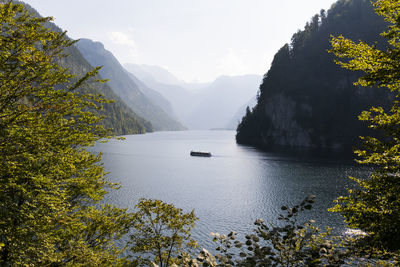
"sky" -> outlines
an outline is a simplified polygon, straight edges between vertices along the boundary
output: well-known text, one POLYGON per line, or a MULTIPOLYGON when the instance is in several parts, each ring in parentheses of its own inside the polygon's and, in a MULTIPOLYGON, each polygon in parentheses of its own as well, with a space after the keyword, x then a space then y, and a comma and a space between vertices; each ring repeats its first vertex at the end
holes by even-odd
POLYGON ((335 0, 23 0, 34 8, 43 16, 53 16, 57 25, 68 32, 69 36, 74 39, 87 38, 102 42, 107 50, 111 51, 121 64, 130 63, 162 66, 181 80, 188 82, 209 82, 221 75, 232 75, 257 74, 262 75, 268 71, 274 55, 284 44, 290 42, 291 37, 297 30, 302 29, 308 20, 322 9, 328 10, 335 0))

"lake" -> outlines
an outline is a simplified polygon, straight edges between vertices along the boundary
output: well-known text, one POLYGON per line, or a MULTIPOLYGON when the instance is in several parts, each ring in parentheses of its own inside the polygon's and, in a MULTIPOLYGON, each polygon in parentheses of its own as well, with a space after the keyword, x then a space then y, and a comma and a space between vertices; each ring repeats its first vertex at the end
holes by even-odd
POLYGON ((251 230, 256 219, 261 218, 268 222, 276 223, 282 205, 298 205, 307 195, 315 194, 317 198, 313 209, 304 214, 307 218, 316 220, 319 226, 333 225, 339 232, 345 228, 339 215, 328 212, 327 208, 333 206, 332 201, 338 196, 346 193, 346 188, 352 185, 347 176, 365 176, 366 170, 353 164, 351 160, 340 160, 327 156, 315 156, 304 153, 268 153, 249 147, 235 144, 235 131, 182 131, 180 132, 158 132, 141 135, 128 135, 124 141, 113 140, 96 145, 92 150, 103 153, 103 161, 111 181, 120 183, 121 189, 112 192, 106 196, 105 201, 126 208, 132 208, 141 197, 159 199, 188 211, 194 210, 199 219, 193 232, 193 236, 202 247, 214 248, 210 232, 228 233, 232 230, 242 233, 247 233, 251 230), (212 152, 212 158, 193 157, 189 155, 191 150, 212 152))

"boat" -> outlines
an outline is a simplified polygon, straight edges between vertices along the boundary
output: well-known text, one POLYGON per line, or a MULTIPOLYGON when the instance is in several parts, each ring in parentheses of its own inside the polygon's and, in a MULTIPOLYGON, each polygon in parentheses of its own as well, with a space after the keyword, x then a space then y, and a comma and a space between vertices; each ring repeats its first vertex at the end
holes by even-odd
POLYGON ((210 152, 205 152, 195 151, 191 151, 190 154, 192 156, 206 157, 210 157, 212 156, 210 152))

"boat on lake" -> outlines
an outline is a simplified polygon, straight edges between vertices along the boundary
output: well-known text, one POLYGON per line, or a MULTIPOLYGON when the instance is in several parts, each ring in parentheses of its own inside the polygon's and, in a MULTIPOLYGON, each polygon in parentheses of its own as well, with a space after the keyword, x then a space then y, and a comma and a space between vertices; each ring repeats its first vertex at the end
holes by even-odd
POLYGON ((191 151, 190 154, 192 156, 206 157, 210 157, 212 156, 210 152, 205 152, 195 151, 191 151))

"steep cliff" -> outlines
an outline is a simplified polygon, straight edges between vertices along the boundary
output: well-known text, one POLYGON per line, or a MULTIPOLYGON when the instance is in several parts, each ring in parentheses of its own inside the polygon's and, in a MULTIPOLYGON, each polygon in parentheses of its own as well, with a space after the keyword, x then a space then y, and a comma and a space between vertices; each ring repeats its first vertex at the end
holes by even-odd
POLYGON ((122 66, 110 51, 105 49, 102 43, 93 41, 88 39, 82 39, 76 43, 76 46, 89 63, 96 66, 103 66, 99 74, 104 78, 109 80, 107 83, 113 90, 135 113, 151 122, 155 130, 181 130, 185 129, 179 122, 172 118, 160 107, 152 102, 140 89, 138 85, 131 76, 122 66))
POLYGON ((303 31, 299 31, 293 35, 291 44, 285 44, 276 54, 269 70, 265 75, 261 85, 257 104, 252 110, 248 109, 246 114, 238 126, 236 139, 238 143, 252 145, 266 149, 275 147, 305 148, 339 150, 350 150, 357 145, 358 137, 369 133, 365 125, 358 121, 357 117, 361 111, 367 109, 373 105, 385 106, 391 96, 380 90, 353 86, 359 75, 342 69, 334 61, 333 55, 328 52, 330 46, 329 41, 331 35, 341 35, 356 40, 361 39, 368 43, 376 43, 379 47, 382 40, 376 37, 385 29, 385 23, 383 19, 375 14, 369 0, 340 0, 334 4, 327 13, 322 10, 320 14, 313 17, 311 21, 307 23, 303 31))
MULTIPOLYGON (((102 94, 108 99, 114 100, 114 103, 107 103, 103 105, 103 109, 97 112, 104 117, 101 123, 107 128, 112 128, 115 134, 119 135, 144 133, 153 131, 153 128, 150 122, 135 114, 107 84, 91 81, 79 90, 95 94, 102 94)), ((69 69, 74 74, 78 77, 82 77, 87 72, 93 69, 93 68, 78 50, 75 46, 64 48, 64 53, 68 55, 68 56, 60 60, 59 64, 64 67, 69 69)), ((24 4, 28 10, 36 16, 40 16, 40 14, 32 7, 28 4, 18 1, 14 2, 24 4)), ((48 23, 46 26, 52 30, 60 32, 63 30, 53 23, 48 23)))

